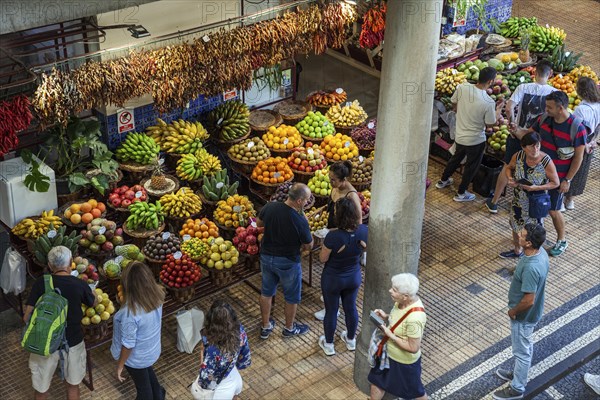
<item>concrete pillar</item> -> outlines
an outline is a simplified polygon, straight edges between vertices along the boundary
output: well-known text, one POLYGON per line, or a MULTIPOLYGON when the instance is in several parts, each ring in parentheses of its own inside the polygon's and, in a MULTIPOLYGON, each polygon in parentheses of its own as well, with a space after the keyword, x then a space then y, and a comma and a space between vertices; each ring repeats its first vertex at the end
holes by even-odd
POLYGON ((442 0, 389 0, 388 4, 382 72, 380 87, 376 147, 369 226, 368 252, 364 294, 362 331, 359 337, 355 358, 354 381, 363 392, 369 393, 368 373, 370 369, 366 355, 373 326, 369 319, 369 312, 375 308, 390 309, 393 304, 388 292, 391 276, 403 272, 417 273, 418 267, 424 207, 425 184, 433 102, 433 93, 442 11, 442 0))

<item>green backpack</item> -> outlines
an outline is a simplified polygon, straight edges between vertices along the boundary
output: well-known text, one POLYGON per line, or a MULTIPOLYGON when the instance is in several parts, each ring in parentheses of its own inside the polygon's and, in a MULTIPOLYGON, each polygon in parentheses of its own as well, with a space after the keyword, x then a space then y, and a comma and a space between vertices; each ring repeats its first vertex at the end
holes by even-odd
POLYGON ((68 308, 68 300, 60 294, 60 290, 53 287, 52 275, 44 274, 45 291, 36 303, 34 310, 26 326, 21 344, 24 349, 32 353, 44 356, 48 356, 61 348, 66 347, 66 323, 68 308))

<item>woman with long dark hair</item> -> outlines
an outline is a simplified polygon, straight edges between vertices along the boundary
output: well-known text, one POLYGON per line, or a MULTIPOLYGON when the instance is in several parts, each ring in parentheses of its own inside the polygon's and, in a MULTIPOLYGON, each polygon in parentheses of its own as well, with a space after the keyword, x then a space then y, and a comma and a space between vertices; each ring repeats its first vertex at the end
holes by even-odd
POLYGON ((230 305, 222 300, 215 300, 205 318, 205 323, 202 333, 199 376, 192 384, 191 392, 195 399, 211 398, 217 400, 230 400, 242 392, 243 382, 238 370, 246 368, 251 364, 250 350, 246 333, 239 321, 236 313, 230 305))
POLYGON ((116 373, 117 378, 121 383, 126 379, 121 375, 124 368, 128 371, 137 389, 137 395, 136 400, 163 400, 166 393, 165 389, 160 385, 152 367, 159 357, 161 352, 161 330, 162 308, 165 295, 163 287, 157 283, 151 270, 144 264, 140 262, 134 262, 123 271, 122 282, 124 303, 113 319, 113 341, 110 349, 114 359, 118 361, 116 373))
POLYGON ((584 191, 594 151, 597 146, 596 142, 600 134, 600 92, 594 81, 588 77, 580 77, 577 82, 577 94, 583 100, 575 109, 573 114, 582 119, 587 132, 587 142, 581 165, 571 182, 569 190, 565 197, 565 205, 566 209, 571 210, 575 209, 573 198, 575 196, 581 195, 584 191))
POLYGON ((320 337, 318 343, 326 355, 335 355, 334 338, 337 322, 337 312, 339 307, 340 299, 345 313, 346 330, 341 333, 340 337, 346 344, 347 349, 351 351, 355 350, 356 333, 358 325, 358 314, 356 303, 359 288, 362 282, 360 259, 363 252, 366 248, 367 238, 367 226, 357 224, 360 214, 352 200, 346 197, 337 201, 335 208, 335 224, 338 228, 330 230, 324 240, 320 254, 320 260, 324 265, 321 281, 322 292, 325 304, 325 314, 323 323, 325 335, 320 337))

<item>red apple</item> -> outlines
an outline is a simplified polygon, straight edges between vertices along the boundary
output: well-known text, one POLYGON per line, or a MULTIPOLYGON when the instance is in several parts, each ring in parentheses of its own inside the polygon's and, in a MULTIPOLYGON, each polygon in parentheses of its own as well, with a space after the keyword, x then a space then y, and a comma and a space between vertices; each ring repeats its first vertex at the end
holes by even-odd
POLYGON ((131 203, 132 203, 131 200, 130 200, 126 198, 127 199, 124 199, 121 203, 122 207, 124 208, 128 208, 131 203))

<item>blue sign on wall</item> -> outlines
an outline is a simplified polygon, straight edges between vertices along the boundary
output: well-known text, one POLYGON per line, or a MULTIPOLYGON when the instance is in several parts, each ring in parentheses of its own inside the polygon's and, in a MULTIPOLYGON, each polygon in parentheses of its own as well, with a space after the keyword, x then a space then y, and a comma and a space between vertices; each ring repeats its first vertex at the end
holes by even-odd
MULTIPOLYGON (((478 22, 477 17, 471 8, 468 13, 465 25, 454 28, 453 25, 455 9, 452 7, 448 7, 448 14, 444 16, 448 18, 448 23, 442 26, 442 34, 447 35, 453 32, 463 34, 472 29, 477 29, 478 22)), ((505 21, 511 16, 513 0, 489 0, 486 6, 487 16, 488 18, 495 18, 500 23, 505 21)), ((449 4, 452 0, 448 0, 449 4)))

